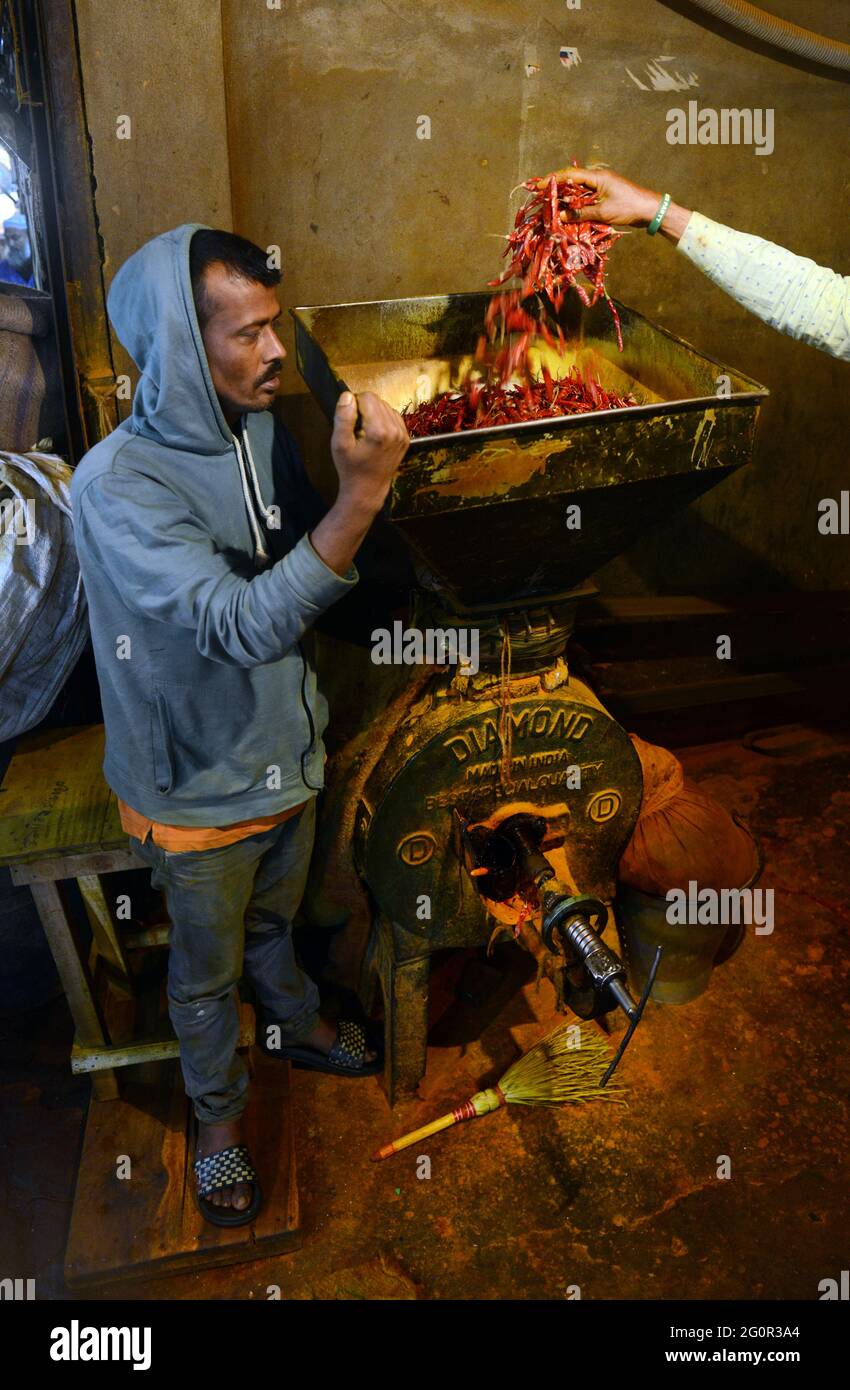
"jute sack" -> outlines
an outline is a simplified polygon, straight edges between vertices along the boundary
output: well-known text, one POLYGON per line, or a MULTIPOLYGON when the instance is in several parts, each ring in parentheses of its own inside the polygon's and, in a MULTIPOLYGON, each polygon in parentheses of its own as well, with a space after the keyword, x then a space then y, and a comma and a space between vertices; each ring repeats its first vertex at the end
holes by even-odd
POLYGON ((725 807, 686 779, 680 762, 670 751, 647 743, 632 733, 631 738, 642 765, 644 784, 640 811, 633 835, 620 861, 619 881, 652 896, 662 896, 672 889, 687 890, 689 881, 695 880, 701 889, 741 888, 751 880, 757 869, 757 849, 752 839, 725 807))

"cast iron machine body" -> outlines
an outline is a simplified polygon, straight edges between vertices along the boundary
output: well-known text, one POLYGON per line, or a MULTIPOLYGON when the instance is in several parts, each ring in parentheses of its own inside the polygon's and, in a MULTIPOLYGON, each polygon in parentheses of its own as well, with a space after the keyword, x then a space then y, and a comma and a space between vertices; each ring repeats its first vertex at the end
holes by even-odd
MULTIPOLYGON (((490 898, 487 884, 470 875, 454 831, 459 819, 469 834, 487 835, 515 816, 534 816, 552 831, 555 842, 549 851, 561 882, 605 902, 614 896, 617 865, 633 828, 641 799, 641 768, 630 739, 582 681, 569 677, 562 659, 511 681, 509 764, 502 754, 503 686, 498 670, 483 671, 466 681, 446 672, 432 681, 369 778, 356 810, 354 853, 377 906, 369 964, 382 984, 395 1089, 414 1087, 423 1073, 427 1022, 429 955, 438 948, 484 945, 500 925, 510 935, 518 915, 519 892, 490 898)), ((546 972, 566 1004, 574 993, 562 956, 552 953, 546 972)))
MULTIPOLYGON (((414 1088, 426 1068, 429 954, 444 947, 484 945, 498 928, 521 937, 555 987, 559 1004, 587 1019, 620 1007, 634 1024, 641 1011, 628 992, 621 960, 602 938, 616 889, 617 867, 638 816, 642 787, 640 764, 629 736, 567 664, 566 650, 578 602, 594 588, 583 581, 671 510, 696 498, 750 459, 762 386, 694 350, 620 304, 626 351, 618 354, 606 305, 589 310, 569 300, 561 322, 571 347, 550 371, 577 365, 609 387, 638 394, 637 407, 415 440, 392 486, 386 514, 410 545, 421 583, 411 624, 476 629, 481 650, 479 671, 437 670, 394 732, 356 799, 352 853, 376 909, 366 973, 379 980, 385 1004, 388 1095, 414 1088)), ((299 368, 329 417, 341 389, 374 390, 399 409, 416 397, 456 385, 471 362, 488 295, 477 294, 294 310, 299 368)))
POLYGON ((589 1019, 609 1010, 614 1003, 631 1018, 635 1006, 625 986, 625 966, 600 938, 609 917, 604 903, 589 895, 572 894, 557 883, 555 869, 543 850, 565 843, 566 829, 553 839, 545 816, 520 812, 512 814, 491 829, 469 826, 456 811, 456 825, 464 862, 483 897, 502 902, 518 899, 530 909, 541 913, 540 937, 548 950, 555 951, 559 944, 564 954, 566 981, 561 989, 569 1006, 580 1016, 589 1019))

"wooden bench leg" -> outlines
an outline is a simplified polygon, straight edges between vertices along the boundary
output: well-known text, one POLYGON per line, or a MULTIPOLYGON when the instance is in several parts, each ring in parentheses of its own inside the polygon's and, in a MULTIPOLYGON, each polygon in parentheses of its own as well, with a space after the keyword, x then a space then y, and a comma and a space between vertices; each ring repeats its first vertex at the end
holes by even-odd
POLYGON ((101 876, 97 874, 85 875, 77 875, 77 881, 100 957, 112 967, 113 983, 117 983, 130 994, 134 993, 132 976, 122 943, 118 935, 110 906, 103 887, 101 876))
POLYGON ((77 882, 92 931, 92 950, 88 963, 88 972, 92 981, 99 985, 97 970, 98 962, 103 968, 105 992, 98 990, 97 997, 108 1034, 113 1041, 126 1041, 133 1036, 136 1008, 136 989, 123 942, 118 932, 115 918, 104 888, 103 876, 97 873, 89 874, 77 873, 77 882))
MULTIPOLYGON (((31 882, 30 889, 67 998, 79 1041, 87 1046, 108 1046, 108 1041, 93 993, 90 978, 77 946, 73 930, 55 881, 31 882)), ((117 1079, 113 1069, 92 1073, 92 1092, 99 1101, 119 1098, 117 1079)))

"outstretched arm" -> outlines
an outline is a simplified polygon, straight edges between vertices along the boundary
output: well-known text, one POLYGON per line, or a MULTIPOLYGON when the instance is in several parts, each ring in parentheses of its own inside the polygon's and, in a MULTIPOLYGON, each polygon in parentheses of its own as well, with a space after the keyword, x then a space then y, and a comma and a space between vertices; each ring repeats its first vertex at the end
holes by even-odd
MULTIPOLYGON (((850 279, 756 236, 734 230, 671 201, 658 230, 727 294, 775 329, 844 360, 850 360, 850 279)), ((611 170, 572 167, 559 171, 557 176, 588 185, 597 191, 597 199, 577 212, 577 219, 625 227, 647 227, 660 207, 662 194, 643 188, 611 170)))

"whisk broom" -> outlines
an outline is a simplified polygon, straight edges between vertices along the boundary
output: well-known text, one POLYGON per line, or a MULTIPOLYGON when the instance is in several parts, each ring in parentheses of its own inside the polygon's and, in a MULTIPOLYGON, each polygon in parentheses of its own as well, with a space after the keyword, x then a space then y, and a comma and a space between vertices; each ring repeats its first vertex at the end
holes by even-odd
POLYGON ((478 1092, 451 1112, 379 1148, 372 1156, 373 1160, 380 1160, 457 1123, 487 1114, 507 1104, 542 1105, 552 1106, 604 1098, 623 1105, 626 1088, 619 1081, 602 1087, 600 1081, 610 1060, 609 1050, 600 1036, 579 1034, 579 1047, 574 1040, 576 1024, 566 1024, 553 1030, 510 1066, 496 1086, 478 1092))

